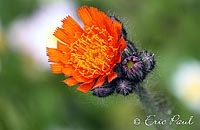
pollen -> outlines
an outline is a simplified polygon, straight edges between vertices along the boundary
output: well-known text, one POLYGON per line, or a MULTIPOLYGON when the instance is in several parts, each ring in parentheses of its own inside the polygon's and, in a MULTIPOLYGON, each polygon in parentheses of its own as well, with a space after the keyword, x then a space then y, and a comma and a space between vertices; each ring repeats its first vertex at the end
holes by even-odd
MULTIPOLYGON (((86 28, 84 33, 73 43, 71 45, 69 48, 71 52, 71 61, 73 61, 73 67, 80 72, 81 75, 88 78, 93 77, 96 75, 102 74, 106 73, 109 74, 109 70, 112 69, 109 63, 112 59, 116 49, 111 46, 107 46, 114 40, 112 40, 112 36, 110 36, 106 29, 102 29, 98 27, 92 26, 86 28), (110 51, 110 53, 108 56, 108 51, 110 51)), ((76 36, 73 37, 76 38, 76 36)))

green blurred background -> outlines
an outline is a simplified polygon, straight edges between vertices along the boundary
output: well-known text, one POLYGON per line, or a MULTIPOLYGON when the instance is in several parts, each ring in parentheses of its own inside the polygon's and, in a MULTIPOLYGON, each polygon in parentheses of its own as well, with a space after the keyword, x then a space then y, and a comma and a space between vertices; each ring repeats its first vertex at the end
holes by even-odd
MULTIPOLYGON (((20 16, 28 16, 34 13, 40 5, 40 2, 36 0, 0 0, 0 74, 0 130, 146 130, 152 130, 155 128, 146 126, 142 123, 141 125, 134 125, 133 121, 137 116, 143 120, 146 118, 145 112, 137 96, 133 94, 126 97, 115 94, 112 96, 103 99, 92 96, 91 93, 84 94, 76 91, 76 87, 71 88, 67 87, 60 81, 64 79, 64 75, 53 75, 49 69, 39 69, 32 65, 32 60, 28 55, 24 55, 19 52, 10 49, 6 34, 7 30, 14 20, 20 16)), ((182 118, 187 120, 192 114, 194 117, 194 125, 175 125, 171 127, 176 130, 195 130, 200 129, 200 111, 194 111, 186 107, 184 103, 177 99, 171 92, 171 79, 177 65, 183 61, 190 59, 200 60, 200 0, 75 0, 74 3, 78 7, 85 5, 94 6, 110 14, 114 14, 123 21, 128 32, 128 36, 139 48, 148 50, 155 53, 157 63, 154 72, 150 74, 144 84, 150 92, 164 94, 164 99, 169 103, 173 114, 180 114, 182 118)), ((51 2, 46 0, 45 3, 51 2)))

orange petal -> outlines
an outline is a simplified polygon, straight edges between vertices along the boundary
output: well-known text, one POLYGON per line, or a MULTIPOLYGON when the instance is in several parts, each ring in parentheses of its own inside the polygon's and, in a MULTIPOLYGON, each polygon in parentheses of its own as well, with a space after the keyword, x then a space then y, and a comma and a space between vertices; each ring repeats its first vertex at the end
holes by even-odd
POLYGON ((119 51, 121 51, 125 49, 126 47, 126 42, 122 36, 119 41, 120 46, 119 51))
POLYGON ((120 63, 122 55, 122 53, 118 53, 114 60, 116 64, 117 63, 120 63))
POLYGON ((62 71, 63 72, 65 76, 72 76, 73 72, 74 72, 74 68, 72 66, 68 65, 69 66, 65 66, 62 71))
POLYGON ((72 74, 72 75, 76 80, 80 82, 84 82, 88 81, 88 78, 83 77, 79 72, 80 71, 74 71, 72 74))
POLYGON ((81 27, 72 17, 68 16, 63 20, 62 19, 63 24, 62 27, 63 27, 66 34, 69 35, 71 36, 69 37, 74 37, 75 35, 75 33, 80 34, 84 33, 83 32, 83 29, 81 27))
POLYGON ((101 86, 104 84, 106 76, 101 76, 101 78, 100 76, 93 87, 94 88, 101 86))
POLYGON ((65 54, 64 54, 60 57, 60 61, 64 64, 69 64, 70 57, 70 53, 69 52, 65 54))
POLYGON ((109 19, 105 19, 104 25, 105 24, 106 25, 106 29, 113 38, 113 41, 114 43, 117 42, 118 38, 119 38, 120 34, 118 34, 118 32, 116 30, 115 26, 113 26, 113 23, 110 17, 109 19))
MULTIPOLYGON (((112 21, 109 17, 108 19, 103 20, 106 22, 104 22, 106 29, 109 33, 109 34, 115 38, 114 31, 113 32, 114 29, 112 25, 112 21)), ((115 33, 116 35, 116 32, 115 33)))
POLYGON ((55 53, 60 52, 55 48, 48 48, 47 46, 46 50, 47 48, 47 54, 55 53))
POLYGON ((110 83, 113 79, 117 78, 117 73, 116 72, 112 72, 112 73, 108 75, 108 82, 110 83))
POLYGON ((68 37, 67 39, 67 34, 65 33, 63 29, 58 27, 54 33, 53 35, 63 42, 67 44, 70 44, 68 37))
POLYGON ((63 65, 60 63, 55 63, 57 64, 52 64, 50 65, 52 70, 52 73, 59 74, 57 73, 62 73, 63 65))
POLYGON ((94 81, 90 83, 84 83, 80 85, 77 89, 78 90, 84 93, 88 92, 92 87, 94 85, 94 81))
POLYGON ((47 48, 47 56, 49 56, 49 57, 48 61, 51 62, 60 62, 60 56, 61 58, 63 54, 57 49, 55 48, 47 48))
POLYGON ((119 22, 115 20, 114 20, 113 24, 114 28, 118 35, 118 38, 120 36, 122 29, 122 24, 119 22))
POLYGON ((84 25, 88 26, 92 25, 92 22, 93 20, 89 11, 89 7, 88 6, 84 6, 80 8, 77 10, 77 12, 84 25))
MULTIPOLYGON (((101 28, 105 28, 105 23, 109 21, 106 21, 111 18, 109 17, 105 14, 106 13, 99 11, 97 8, 91 7, 89 9, 91 17, 92 17, 93 21, 94 23, 95 21, 95 24, 101 28)), ((111 20, 110 21, 111 23, 111 20)))
POLYGON ((60 62, 64 64, 69 64, 68 61, 70 58, 70 49, 69 49, 67 44, 64 44, 58 41, 57 42, 57 48, 59 49, 53 48, 47 48, 47 54, 49 57, 49 61, 52 62, 60 62))
POLYGON ((64 44, 58 41, 57 42, 57 46, 58 50, 62 51, 63 52, 69 52, 70 50, 67 44, 64 44))
POLYGON ((69 86, 73 86, 79 83, 79 82, 72 77, 71 78, 65 79, 63 82, 69 86))

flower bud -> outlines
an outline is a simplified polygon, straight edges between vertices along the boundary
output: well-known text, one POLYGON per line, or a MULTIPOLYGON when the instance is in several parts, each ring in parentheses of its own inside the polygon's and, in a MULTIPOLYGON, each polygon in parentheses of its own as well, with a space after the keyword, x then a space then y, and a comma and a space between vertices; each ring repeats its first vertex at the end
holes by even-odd
POLYGON ((143 64, 138 57, 134 56, 130 56, 126 58, 122 61, 122 69, 126 78, 130 79, 137 82, 142 81, 144 80, 146 73, 144 71, 144 66, 143 64))
POLYGON ((154 54, 151 53, 146 51, 143 51, 142 53, 141 51, 139 55, 144 65, 145 70, 146 72, 150 72, 155 66, 155 63, 154 54))
POLYGON ((133 92, 133 87, 134 85, 132 81, 131 83, 131 81, 126 79, 118 78, 116 81, 116 91, 118 94, 122 94, 122 95, 126 96, 133 92))
POLYGON ((113 84, 111 83, 106 82, 106 84, 105 82, 103 86, 92 89, 93 93, 94 96, 103 97, 105 97, 111 95, 114 91, 115 88, 113 84))

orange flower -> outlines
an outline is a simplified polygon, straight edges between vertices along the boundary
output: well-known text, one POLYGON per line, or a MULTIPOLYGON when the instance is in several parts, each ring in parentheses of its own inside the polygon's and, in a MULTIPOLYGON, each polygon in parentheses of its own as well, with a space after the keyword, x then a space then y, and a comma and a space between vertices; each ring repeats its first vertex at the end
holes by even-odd
POLYGON ((85 93, 92 89, 103 85, 106 80, 110 82, 118 76, 114 71, 114 67, 121 61, 121 52, 126 48, 126 43, 124 39, 121 35, 122 28, 122 24, 117 21, 112 19, 104 13, 93 7, 84 6, 84 7, 78 9, 77 12, 84 25, 83 29, 72 17, 68 16, 62 21, 63 23, 62 28, 57 28, 54 34, 54 36, 58 38, 57 44, 57 48, 47 48, 47 54, 49 57, 49 62, 55 62, 51 66, 52 72, 56 74, 58 73, 62 73, 66 76, 70 76, 66 80, 62 81, 69 86, 73 86, 77 84, 81 84, 77 89, 85 93))

